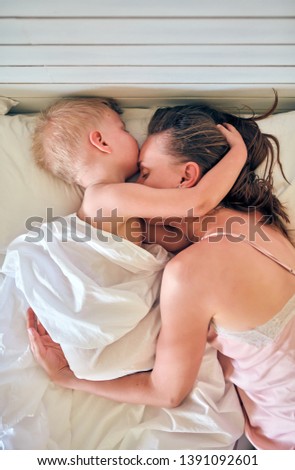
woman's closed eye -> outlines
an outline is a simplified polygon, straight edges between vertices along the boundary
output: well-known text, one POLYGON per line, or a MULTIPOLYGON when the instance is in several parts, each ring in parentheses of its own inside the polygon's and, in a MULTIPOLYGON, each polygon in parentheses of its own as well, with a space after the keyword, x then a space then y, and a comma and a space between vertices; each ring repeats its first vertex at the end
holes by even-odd
POLYGON ((146 171, 141 171, 140 173, 140 177, 145 180, 149 175, 150 174, 146 171))
POLYGON ((137 181, 139 183, 144 183, 147 179, 149 175, 149 172, 144 169, 141 168, 140 171, 137 181))

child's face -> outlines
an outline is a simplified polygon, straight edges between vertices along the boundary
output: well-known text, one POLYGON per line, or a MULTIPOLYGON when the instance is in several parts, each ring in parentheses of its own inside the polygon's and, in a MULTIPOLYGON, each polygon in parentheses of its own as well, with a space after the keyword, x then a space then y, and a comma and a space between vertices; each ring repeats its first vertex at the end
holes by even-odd
POLYGON ((112 110, 108 110, 105 116, 103 124, 103 136, 111 147, 112 151, 112 156, 114 164, 118 165, 118 166, 126 178, 128 178, 136 173, 138 169, 138 155, 139 151, 138 144, 135 138, 126 130, 125 125, 118 114, 112 110))
POLYGON ((165 149, 165 141, 167 137, 163 134, 158 134, 149 136, 141 147, 139 159, 140 175, 136 182, 138 183, 155 188, 176 188, 181 182, 183 173, 184 163, 177 163, 175 157, 169 155, 165 149))

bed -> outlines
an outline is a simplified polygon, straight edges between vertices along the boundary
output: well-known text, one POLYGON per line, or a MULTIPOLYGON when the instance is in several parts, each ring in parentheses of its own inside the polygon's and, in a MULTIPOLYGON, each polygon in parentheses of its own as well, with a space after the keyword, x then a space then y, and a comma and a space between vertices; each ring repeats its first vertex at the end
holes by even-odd
MULTIPOLYGON (((0 250, 2 261, 0 307, 1 331, 0 400, 0 447, 7 449, 233 449, 243 434, 244 421, 241 408, 233 387, 225 382, 214 350, 207 346, 198 379, 191 393, 179 408, 171 409, 122 404, 81 393, 62 389, 52 384, 35 363, 29 350, 25 326, 25 311, 28 304, 38 300, 36 305, 40 307, 40 295, 37 282, 51 285, 44 296, 44 317, 58 297, 74 298, 68 305, 68 311, 78 304, 80 314, 86 306, 79 300, 88 285, 89 271, 75 271, 76 287, 73 294, 64 294, 61 281, 52 286, 57 275, 54 266, 51 279, 43 274, 49 270, 48 259, 34 249, 34 242, 28 251, 23 251, 24 237, 38 226, 58 216, 68 216, 75 213, 81 201, 82 193, 80 187, 70 186, 35 167, 30 150, 30 140, 37 114, 17 114, 17 101, 3 96, 0 100, 0 162, 1 219, 0 250), (22 277, 16 275, 7 282, 12 271, 22 273, 22 277), (26 259, 26 266, 21 260, 26 259)), ((115 320, 102 333, 101 350, 116 343, 118 347, 85 371, 81 359, 78 374, 87 374, 91 378, 109 378, 151 367, 159 324, 159 313, 157 303, 158 289, 154 288, 152 297, 147 293, 143 294, 140 286, 137 297, 128 298, 129 305, 136 306, 133 313, 117 326, 118 305, 108 312, 115 320), (123 359, 131 355, 136 350, 132 367, 123 359), (143 310, 137 298, 150 298, 143 310), (139 310, 141 316, 134 319, 139 310), (100 371, 95 370, 99 363, 100 371)), ((290 184, 285 181, 276 167, 274 178, 276 193, 286 206, 290 217, 289 234, 295 244, 295 110, 271 116, 259 124, 263 131, 276 135, 280 142, 283 167, 290 184)), ((127 128, 141 144, 145 137, 147 123, 154 108, 128 108, 124 109, 123 117, 127 128)), ((89 264, 94 255, 103 257, 99 265, 102 277, 109 273, 114 259, 91 249, 85 255, 85 245, 80 253, 74 247, 67 257, 76 264, 89 264)), ((142 274, 142 263, 149 263, 151 259, 143 260, 142 248, 122 244, 115 261, 131 258, 133 267, 137 262, 142 274)), ((71 319, 65 319, 64 327, 70 337, 81 341, 81 331, 88 335, 87 341, 92 342, 95 330, 89 333, 88 316, 85 325, 71 328, 71 319)), ((163 252, 157 251, 156 256, 158 265, 154 269, 157 277, 166 262, 163 252)), ((55 267, 60 247, 51 256, 55 267)), ((73 366, 79 362, 74 353, 73 366)), ((51 232, 58 238, 58 230, 51 232)), ((112 286, 119 283, 117 277, 112 286)), ((117 246, 118 242, 111 240, 117 246)))
MULTIPOLYGON (((269 0, 266 9, 264 3, 251 0, 244 2, 212 0, 208 2, 192 0, 175 1, 169 0, 142 2, 135 0, 90 0, 12 1, 0 0, 0 118, 0 211, 1 219, 0 242, 0 266, 6 257, 7 248, 18 237, 9 259, 17 265, 24 258, 16 255, 28 228, 35 232, 41 223, 56 217, 74 214, 83 196, 80 188, 67 185, 43 172, 34 165, 30 151, 30 138, 34 125, 36 113, 58 98, 69 96, 111 96, 118 99, 125 111, 123 117, 129 130, 142 143, 153 107, 188 103, 197 100, 232 112, 247 111, 247 105, 260 114, 269 108, 273 100, 273 87, 278 91, 279 99, 277 114, 260 123, 261 128, 279 137, 283 166, 290 185, 275 170, 275 186, 277 195, 286 205, 290 216, 289 233, 295 243, 295 160, 294 27, 295 3, 289 0, 269 0)), ((198 382, 184 404, 175 410, 125 405, 58 388, 51 384, 33 361, 28 346, 24 320, 27 299, 19 295, 13 284, 3 293, 8 268, 6 263, 6 274, 0 274, 0 447, 7 449, 215 449, 247 448, 247 444, 239 439, 243 432, 243 417, 234 389, 225 383, 214 351, 207 347, 198 382)), ((151 335, 144 337, 140 348, 131 348, 145 364, 152 359, 157 328, 157 311, 152 309, 155 321, 148 324, 151 335)), ((35 297, 38 290, 29 288, 37 282, 31 277, 32 283, 26 281, 26 289, 35 297)), ((37 271, 32 271, 29 253, 25 272, 33 276, 37 271)), ((39 275, 43 280, 47 270, 41 265, 39 275)), ((58 289, 47 290, 46 295, 56 296, 58 289)), ((36 253, 34 266, 39 266, 41 257, 36 253)), ((109 358, 104 372, 110 372, 109 358)), ((77 296, 67 296, 78 304, 77 296)))

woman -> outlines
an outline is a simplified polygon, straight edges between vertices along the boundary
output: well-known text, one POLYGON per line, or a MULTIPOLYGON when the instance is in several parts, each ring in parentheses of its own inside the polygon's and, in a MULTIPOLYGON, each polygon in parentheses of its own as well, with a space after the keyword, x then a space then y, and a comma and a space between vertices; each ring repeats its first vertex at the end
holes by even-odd
POLYGON ((237 386, 246 416, 246 435, 257 449, 292 449, 295 445, 295 386, 294 382, 295 346, 295 251, 288 238, 284 223, 288 220, 281 204, 272 193, 272 171, 274 155, 269 136, 262 135, 254 119, 243 119, 205 107, 192 105, 158 110, 153 117, 149 126, 149 136, 142 148, 140 156, 141 174, 138 182, 155 187, 178 187, 182 191, 197 184, 203 175, 220 160, 227 150, 227 144, 215 125, 226 121, 235 126, 243 136, 248 149, 248 160, 233 188, 219 206, 209 214, 198 218, 186 217, 179 226, 186 239, 193 243, 174 257, 165 267, 161 292, 161 312, 162 326, 157 345, 156 358, 153 370, 109 381, 95 382, 77 379, 71 371, 58 345, 54 344, 41 326, 35 331, 33 311, 28 312, 28 325, 32 350, 36 359, 55 382, 65 387, 84 391, 120 401, 170 407, 178 406, 190 391, 198 372, 207 339, 218 349, 225 376, 237 386), (255 175, 254 171, 266 158, 268 169, 262 181, 255 175), (179 165, 183 165, 184 173, 179 182, 179 165))

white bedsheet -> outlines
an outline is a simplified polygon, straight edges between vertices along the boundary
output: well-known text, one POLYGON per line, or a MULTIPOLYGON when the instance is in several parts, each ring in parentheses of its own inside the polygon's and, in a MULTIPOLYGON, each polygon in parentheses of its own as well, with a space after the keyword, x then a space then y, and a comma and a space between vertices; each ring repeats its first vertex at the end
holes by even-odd
POLYGON ((152 368, 156 341, 160 326, 158 299, 163 268, 169 259, 167 252, 158 245, 140 247, 105 232, 97 231, 72 214, 63 220, 41 225, 42 229, 17 238, 10 246, 2 270, 4 275, 0 291, 0 359, 0 442, 3 449, 231 449, 243 432, 243 416, 234 388, 225 382, 214 350, 207 346, 198 379, 191 393, 179 408, 169 409, 119 403, 80 392, 62 389, 50 382, 45 374, 35 362, 29 349, 25 323, 25 314, 28 305, 32 306, 53 338, 61 344, 72 368, 78 377, 97 379, 118 377, 128 373, 152 368))

